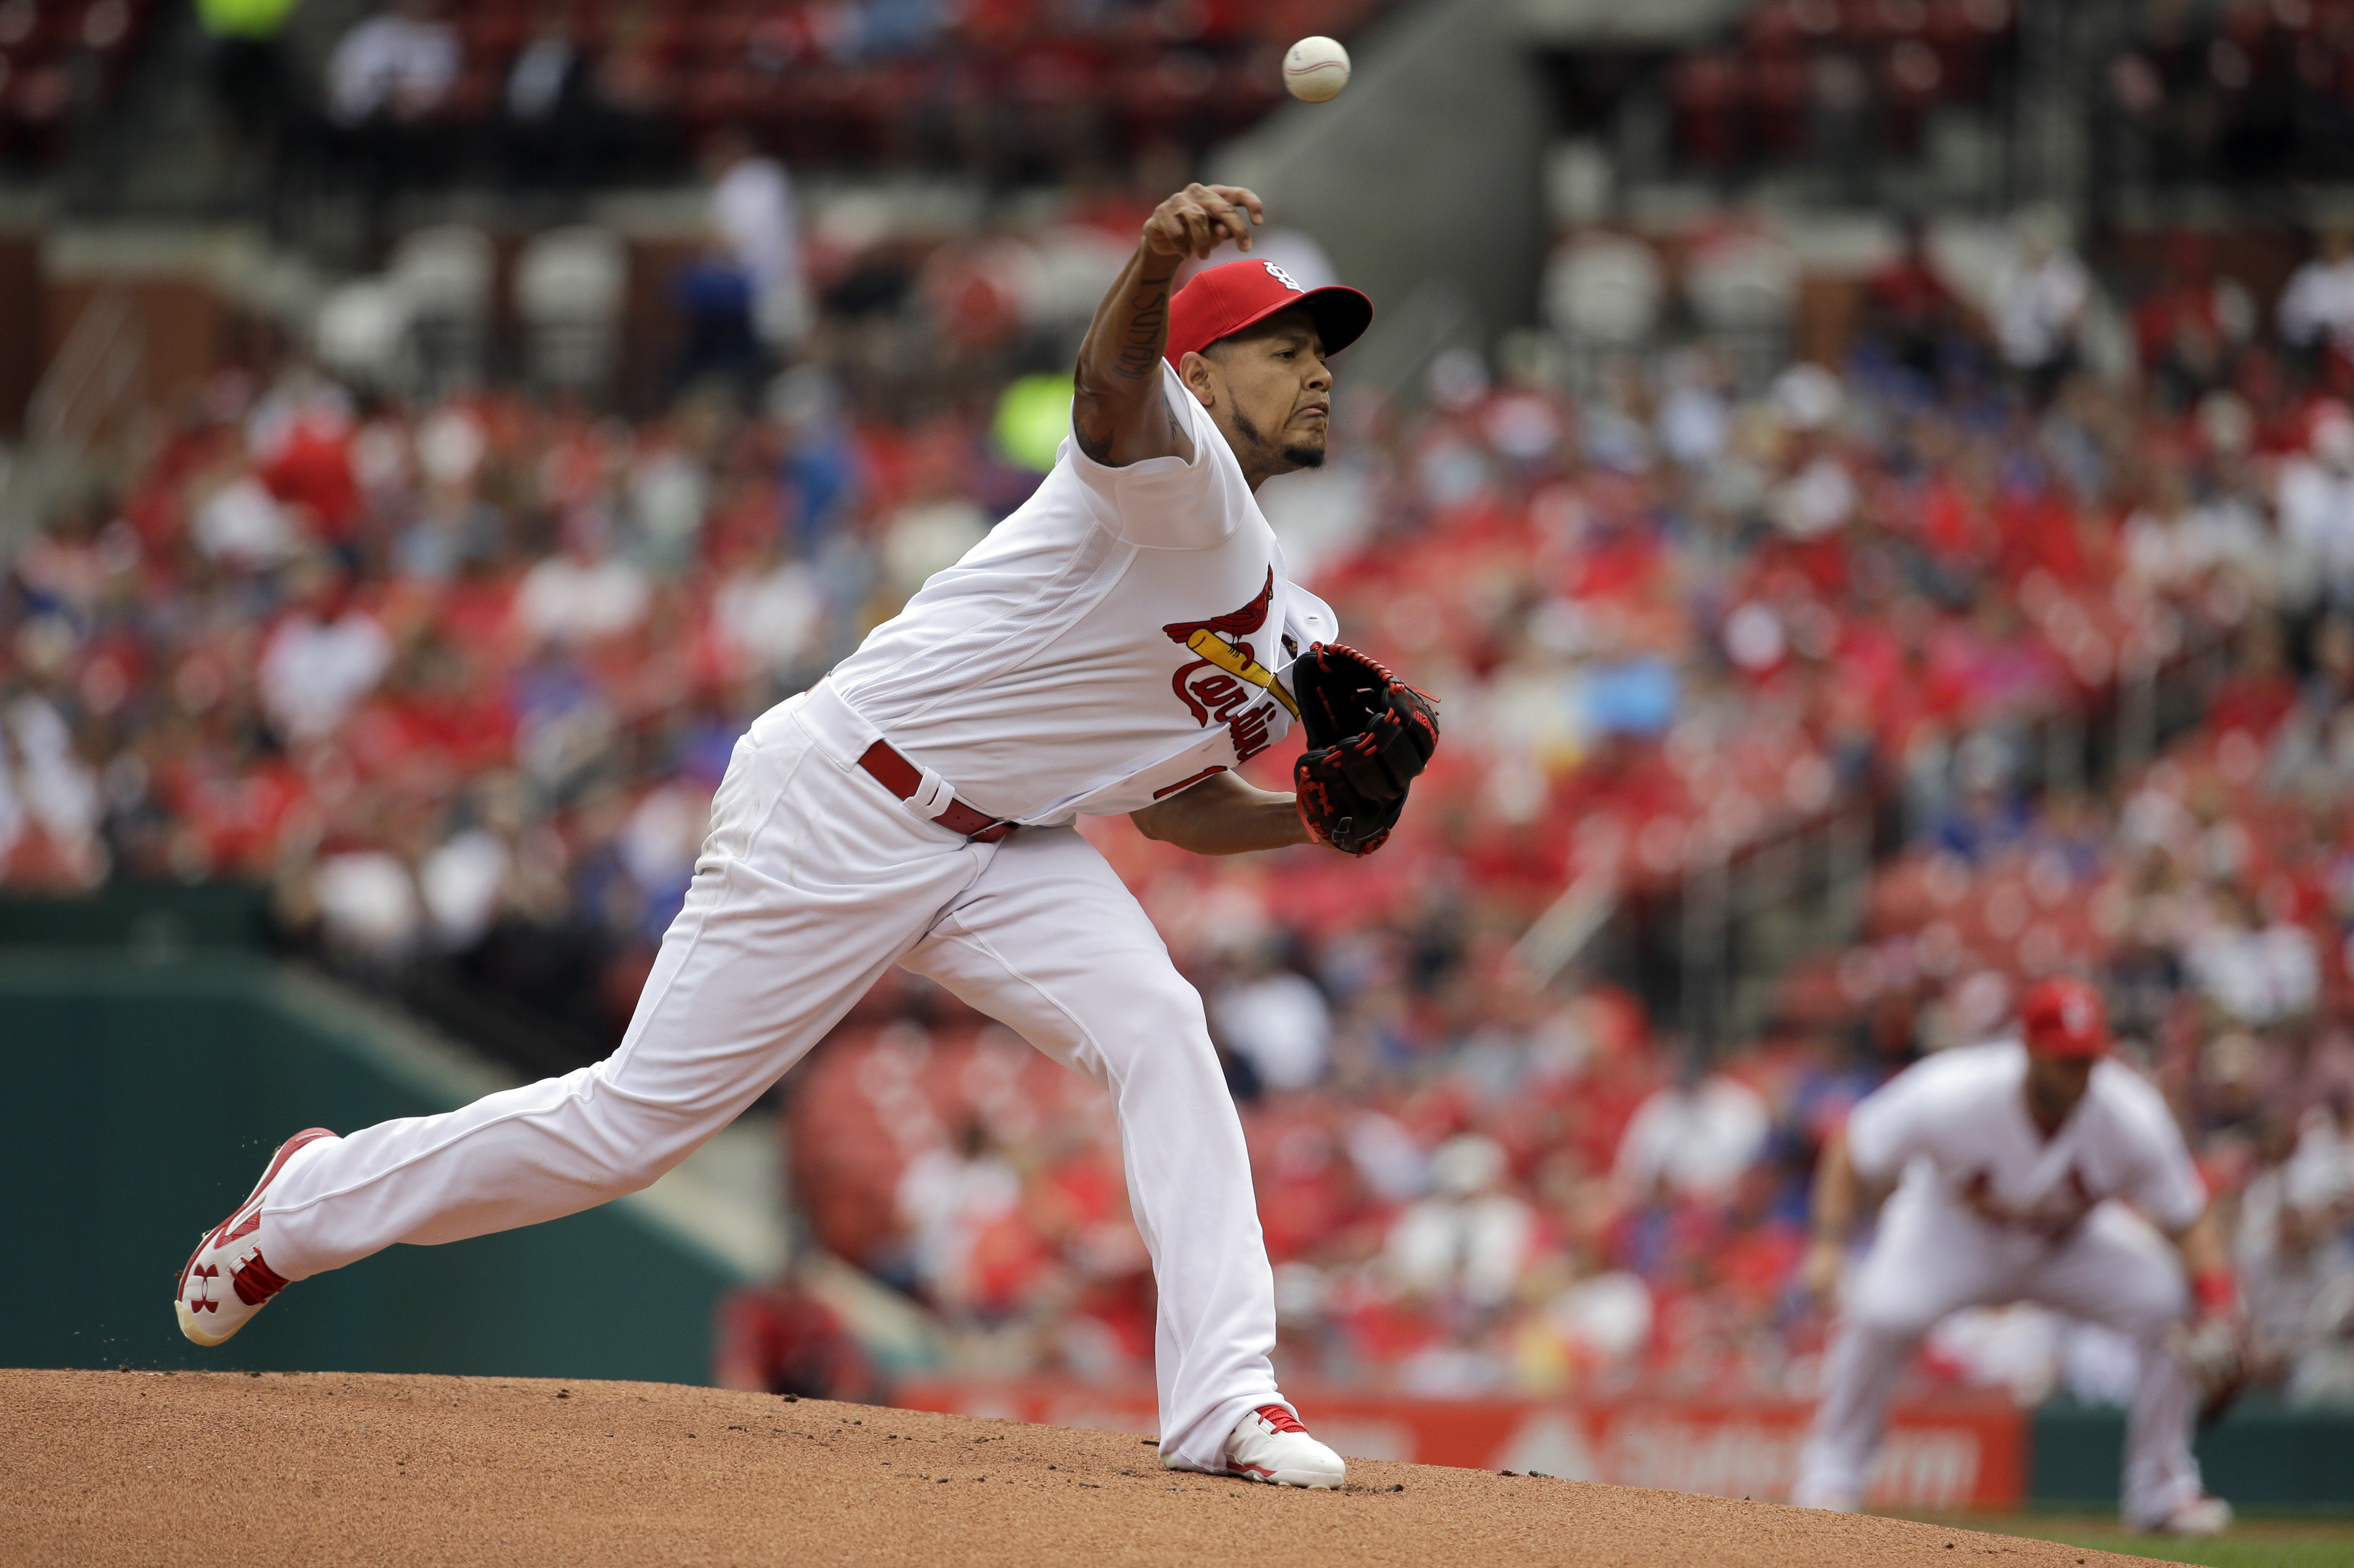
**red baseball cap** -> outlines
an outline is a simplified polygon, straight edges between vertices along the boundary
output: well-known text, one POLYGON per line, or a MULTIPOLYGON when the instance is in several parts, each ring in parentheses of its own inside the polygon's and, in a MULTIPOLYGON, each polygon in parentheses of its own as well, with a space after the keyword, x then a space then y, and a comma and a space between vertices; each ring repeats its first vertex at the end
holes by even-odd
POLYGON ((1186 283, 1172 299, 1166 358, 1173 367, 1186 352, 1197 352, 1292 305, 1305 305, 1316 323, 1324 356, 1335 355, 1360 337, 1371 323, 1374 309, 1368 296, 1354 289, 1336 284, 1306 291, 1280 266, 1274 261, 1245 259, 1205 269, 1186 283))
POLYGON ((2111 1042, 2100 993, 2083 980, 2062 977, 2044 980, 2029 988, 2020 1001, 2020 1012, 2025 1041, 2030 1051, 2057 1057, 2091 1058, 2106 1054, 2111 1042))

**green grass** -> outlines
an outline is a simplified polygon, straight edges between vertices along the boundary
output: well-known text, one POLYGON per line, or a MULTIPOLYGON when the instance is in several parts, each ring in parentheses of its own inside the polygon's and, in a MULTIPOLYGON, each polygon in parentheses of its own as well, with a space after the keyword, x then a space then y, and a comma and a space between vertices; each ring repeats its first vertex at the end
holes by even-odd
POLYGON ((2223 1537, 2202 1541, 2187 1541, 2123 1533, 2112 1520, 2094 1516, 2028 1513, 1996 1516, 1948 1517, 1938 1520, 1971 1529, 2057 1542, 2126 1555, 2221 1568, 2354 1568, 2354 1520, 2243 1519, 2223 1537))

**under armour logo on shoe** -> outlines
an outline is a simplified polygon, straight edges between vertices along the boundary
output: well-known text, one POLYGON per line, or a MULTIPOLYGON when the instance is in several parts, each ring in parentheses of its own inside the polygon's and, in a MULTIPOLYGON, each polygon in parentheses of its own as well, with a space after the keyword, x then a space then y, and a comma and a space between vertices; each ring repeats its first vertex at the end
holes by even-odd
POLYGON ((1262 265, 1269 275, 1291 291, 1305 292, 1303 289, 1284 268, 1271 261, 1263 261, 1262 265))
POLYGON ((207 1265, 192 1269, 190 1277, 192 1282, 202 1281, 201 1285, 196 1287, 200 1293, 187 1303, 190 1311, 219 1311, 219 1304, 210 1298, 211 1282, 218 1277, 219 1271, 217 1266, 207 1265))

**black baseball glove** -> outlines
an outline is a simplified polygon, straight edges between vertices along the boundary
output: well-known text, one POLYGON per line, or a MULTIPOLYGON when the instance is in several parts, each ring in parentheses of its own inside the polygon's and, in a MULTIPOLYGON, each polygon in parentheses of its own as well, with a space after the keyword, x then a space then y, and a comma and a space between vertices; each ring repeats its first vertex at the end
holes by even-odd
POLYGON ((1290 677, 1309 748, 1294 766, 1299 809, 1303 821, 1317 840, 1355 856, 1379 849, 1400 817, 1409 787, 1432 757, 1439 733, 1434 700, 1397 680, 1380 663, 1341 644, 1313 644, 1290 668, 1290 677))

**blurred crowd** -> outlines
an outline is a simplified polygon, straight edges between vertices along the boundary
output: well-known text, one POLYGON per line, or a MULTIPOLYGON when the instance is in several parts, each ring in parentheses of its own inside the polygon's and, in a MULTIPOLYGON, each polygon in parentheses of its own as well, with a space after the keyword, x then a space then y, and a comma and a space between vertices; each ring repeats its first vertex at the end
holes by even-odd
MULTIPOLYGON (((1341 379, 1332 462, 1264 493, 1293 567, 1337 608, 1344 634, 1442 699, 1447 740, 1388 847, 1362 864, 1308 849, 1214 863, 1147 842, 1118 820, 1089 827, 1205 992, 1252 1144, 1291 1369, 1440 1394, 1657 1384, 1717 1392, 1807 1389, 1822 1323, 1792 1284, 1814 1151, 1853 1099, 1921 1053, 1999 1031, 2021 980, 2071 968, 2107 984, 2137 1063, 2166 1086, 2229 1213, 2271 1371, 2299 1399, 2354 1393, 2354 1012, 2347 966, 2354 873, 2354 418, 2342 402, 2354 311, 2333 240, 2281 298, 2222 311, 2194 255, 2135 302, 2141 375, 2121 381, 2079 368, 2091 274, 2056 236, 2030 237, 1988 302, 1964 303, 1910 250, 1861 283, 1855 351, 1838 367, 1744 357, 1703 334, 1650 354, 1575 357, 1539 333, 1438 355, 1406 397, 1341 379), (1707 876, 1843 812, 1872 823, 1856 942, 1792 969, 1734 1039, 1685 1029, 1658 943, 1623 939, 1536 967, 1521 938, 1571 887, 1640 926, 1707 876)), ((16 546, 0 595, 0 866, 10 887, 90 888, 115 877, 264 882, 284 932, 359 977, 445 970, 600 1050, 615 1038, 687 884, 712 789, 750 717, 810 682, 1034 486, 1068 396, 1052 375, 1122 240, 1082 211, 1063 226, 812 256, 798 360, 748 399, 733 381, 692 382, 660 417, 625 422, 576 399, 482 386, 416 400, 344 386, 302 360, 222 371, 160 419, 139 461, 16 546)), ((926 987, 888 981, 788 1088, 793 1165, 818 1239, 938 1308, 970 1369, 1131 1376, 1150 1360, 1151 1295, 1102 1097, 926 987)), ((2031 1313, 1971 1316, 1937 1340, 1934 1376, 2114 1392, 2114 1349, 2031 1313)))

